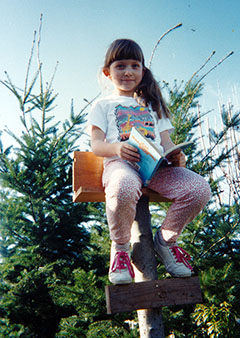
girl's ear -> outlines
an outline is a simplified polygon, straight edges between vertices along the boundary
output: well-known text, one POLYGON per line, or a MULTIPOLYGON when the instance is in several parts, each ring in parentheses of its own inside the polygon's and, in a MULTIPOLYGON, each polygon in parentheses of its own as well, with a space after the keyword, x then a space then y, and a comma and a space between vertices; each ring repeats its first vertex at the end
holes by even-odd
POLYGON ((106 77, 110 77, 110 73, 109 68, 103 68, 103 72, 106 77))

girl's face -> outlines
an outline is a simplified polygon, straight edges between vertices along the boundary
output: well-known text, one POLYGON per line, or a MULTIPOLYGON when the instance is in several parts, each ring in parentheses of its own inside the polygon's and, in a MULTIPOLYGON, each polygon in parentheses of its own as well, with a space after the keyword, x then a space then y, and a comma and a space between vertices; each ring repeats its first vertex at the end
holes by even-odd
POLYGON ((108 67, 103 69, 104 75, 108 77, 113 83, 117 91, 120 96, 126 96, 133 97, 135 91, 138 86, 142 80, 144 73, 142 62, 131 59, 124 59, 122 60, 115 61, 108 67))

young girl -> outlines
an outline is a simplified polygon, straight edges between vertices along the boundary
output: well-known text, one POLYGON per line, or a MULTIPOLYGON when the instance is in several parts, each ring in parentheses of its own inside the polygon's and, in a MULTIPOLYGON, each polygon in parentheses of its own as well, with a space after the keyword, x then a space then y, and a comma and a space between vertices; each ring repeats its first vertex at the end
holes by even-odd
MULTIPOLYGON (((131 164, 140 160, 137 149, 127 142, 132 126, 136 127, 152 140, 161 151, 166 150, 174 145, 170 137, 173 127, 170 121, 170 113, 162 97, 160 89, 150 70, 145 65, 143 53, 138 44, 131 40, 125 39, 118 39, 113 42, 107 51, 104 65, 102 70, 105 76, 111 80, 115 88, 115 92, 111 96, 97 100, 93 106, 88 120, 91 127, 91 146, 95 155, 104 157, 103 185, 105 189, 106 199, 106 210, 112 243, 109 276, 109 280, 115 284, 130 283, 134 275, 130 259, 130 240, 131 226, 135 218, 137 202, 141 196, 142 181, 138 173, 131 164)), ((154 243, 156 252, 169 273, 175 277, 190 277, 192 269, 188 261, 190 257, 185 251, 176 245, 176 241, 180 235, 185 225, 194 219, 208 202, 211 194, 208 183, 200 176, 185 168, 185 155, 181 152, 168 159, 171 165, 158 170, 147 187, 174 201, 171 205, 164 221, 155 236, 154 243)))

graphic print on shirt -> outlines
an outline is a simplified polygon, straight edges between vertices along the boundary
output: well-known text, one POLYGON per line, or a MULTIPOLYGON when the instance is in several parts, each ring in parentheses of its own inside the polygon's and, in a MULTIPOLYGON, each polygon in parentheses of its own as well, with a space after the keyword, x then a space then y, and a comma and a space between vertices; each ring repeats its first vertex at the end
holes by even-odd
POLYGON ((119 137, 120 141, 125 141, 129 139, 130 133, 133 126, 134 126, 140 131, 147 137, 154 140, 156 136, 154 130, 154 120, 147 107, 137 106, 136 107, 130 106, 126 107, 119 104, 115 109, 116 123, 119 133, 119 137))

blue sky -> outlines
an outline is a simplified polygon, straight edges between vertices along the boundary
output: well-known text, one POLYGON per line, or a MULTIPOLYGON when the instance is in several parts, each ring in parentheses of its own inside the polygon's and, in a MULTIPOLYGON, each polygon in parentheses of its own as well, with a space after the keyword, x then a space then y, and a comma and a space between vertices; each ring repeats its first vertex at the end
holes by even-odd
MULTIPOLYGON (((116 38, 131 38, 135 40, 141 45, 148 63, 153 49, 160 36, 178 23, 183 23, 182 27, 172 32, 163 39, 157 50, 152 65, 153 72, 157 79, 166 81, 173 85, 174 78, 179 82, 188 80, 191 76, 205 61, 212 51, 217 51, 201 75, 207 71, 232 50, 234 54, 207 76, 204 81, 205 85, 201 102, 203 112, 214 108, 210 117, 218 115, 218 100, 225 104, 230 99, 239 109, 240 81, 240 22, 239 18, 240 8, 240 0, 120 0, 15 0, 0 0, 0 79, 5 80, 5 69, 9 74, 12 80, 18 87, 23 88, 25 75, 33 37, 34 30, 38 30, 40 16, 43 12, 43 26, 42 30, 41 55, 43 66, 44 82, 49 81, 58 60, 59 64, 53 87, 55 92, 60 94, 57 100, 58 107, 53 111, 56 117, 56 121, 63 120, 69 116, 70 102, 73 97, 76 111, 80 110, 85 104, 83 98, 90 100, 100 91, 97 76, 102 63, 107 47, 116 38)), ((22 128, 19 119, 20 115, 15 98, 5 87, 0 84, 0 129, 3 130, 5 125, 14 132, 18 134, 22 128)), ((32 71, 36 70, 37 65, 34 59, 32 71)), ((9 142, 8 138, 4 136, 3 141, 9 142)))

